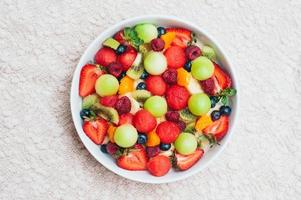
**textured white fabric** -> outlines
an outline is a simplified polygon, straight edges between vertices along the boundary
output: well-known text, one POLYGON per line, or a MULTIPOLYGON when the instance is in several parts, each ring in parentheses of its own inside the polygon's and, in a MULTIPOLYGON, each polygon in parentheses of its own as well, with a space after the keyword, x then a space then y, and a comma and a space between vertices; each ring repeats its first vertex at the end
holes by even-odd
POLYGON ((117 0, 112 1, 94 0, 89 1, 73 0, 0 0, 0 7, 0 131, 0 199, 183 199, 287 199, 294 200, 301 199, 301 86, 301 0, 235 0, 229 1, 207 0, 176 1, 168 0, 117 0), (240 95, 241 99, 240 118, 231 141, 221 156, 206 169, 193 177, 172 184, 152 185, 133 182, 120 177, 107 170, 90 155, 79 139, 72 123, 69 105, 69 92, 72 75, 76 65, 85 49, 98 34, 120 20, 143 14, 171 14, 192 21, 212 34, 221 44, 233 62, 241 85, 240 95))

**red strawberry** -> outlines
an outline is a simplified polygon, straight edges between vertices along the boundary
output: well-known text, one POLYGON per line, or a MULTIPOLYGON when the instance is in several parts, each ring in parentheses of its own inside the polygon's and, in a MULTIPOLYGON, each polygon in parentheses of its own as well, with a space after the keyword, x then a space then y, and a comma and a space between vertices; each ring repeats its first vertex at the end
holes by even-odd
POLYGON ((215 95, 217 91, 215 83, 215 77, 211 77, 211 78, 201 81, 200 80, 200 84, 205 93, 209 94, 210 95, 215 95))
POLYGON ((100 103, 105 106, 110 107, 114 107, 118 99, 118 96, 114 95, 110 96, 105 96, 100 99, 100 103))
POLYGON ((202 156, 204 152, 202 149, 195 149, 197 150, 193 153, 189 155, 182 155, 177 153, 175 154, 176 160, 176 165, 179 170, 186 170, 193 166, 202 156))
POLYGON ((229 118, 227 116, 223 116, 218 120, 214 121, 214 122, 202 131, 206 134, 210 134, 214 135, 217 141, 220 141, 226 134, 228 130, 229 124, 229 118))
POLYGON ((172 45, 178 46, 182 48, 183 48, 187 47, 188 43, 192 42, 191 31, 183 28, 168 28, 167 27, 166 32, 174 32, 176 35, 174 39, 171 44, 172 45))
POLYGON ((120 156, 117 160, 117 165, 122 168, 128 170, 145 170, 146 168, 147 162, 147 158, 145 150, 142 145, 135 145, 135 148, 130 150, 127 154, 120 156))
POLYGON ((100 69, 97 65, 91 64, 86 64, 81 70, 80 76, 79 87, 79 95, 83 97, 84 97, 95 92, 95 83, 99 76, 105 73, 104 72, 104 71, 100 69))
POLYGON ((168 172, 171 168, 171 163, 168 157, 167 157, 163 155, 159 155, 154 157, 153 157, 148 161, 147 166, 148 171, 153 175, 159 177, 164 175, 168 173, 168 172))
POLYGON ((214 71, 214 75, 217 80, 218 83, 222 90, 228 88, 230 88, 232 83, 232 81, 229 75, 223 71, 219 65, 215 63, 214 64, 215 67, 214 71))
POLYGON ((133 63, 136 58, 137 54, 137 51, 133 48, 130 46, 128 46, 126 51, 120 55, 118 57, 118 62, 123 66, 123 70, 125 71, 129 69, 133 63))
POLYGON ((174 123, 169 121, 164 121, 158 125, 156 129, 156 133, 157 133, 159 137, 161 142, 163 143, 167 143, 168 144, 174 142, 180 133, 181 131, 177 124, 174 123))
POLYGON ((166 97, 167 103, 170 108, 174 110, 179 110, 183 109, 187 106, 188 100, 190 95, 186 88, 178 85, 173 85, 168 89, 166 93, 166 97))
POLYGON ((100 144, 103 142, 105 137, 107 133, 108 125, 107 121, 103 119, 98 119, 94 121, 85 121, 83 125, 83 130, 85 133, 94 143, 99 145, 100 144))
POLYGON ((166 84, 161 76, 151 76, 151 75, 145 80, 147 90, 151 92, 154 95, 158 95, 160 96, 164 94, 166 90, 167 87, 166 84))
POLYGON ((125 44, 126 42, 126 40, 124 38, 124 32, 125 31, 121 30, 119 31, 114 35, 114 39, 121 43, 121 44, 125 44))
POLYGON ((167 60, 167 64, 169 68, 172 68, 177 69, 183 67, 186 61, 186 57, 184 49, 180 47, 176 46, 172 46, 166 50, 164 54, 167 60))
POLYGON ((106 47, 101 48, 96 54, 95 57, 95 61, 96 63, 106 67, 107 66, 111 63, 116 62, 117 58, 117 56, 114 50, 110 48, 106 47))
POLYGON ((134 116, 133 120, 133 124, 138 131, 143 133, 147 133, 151 131, 156 127, 157 123, 156 118, 151 115, 152 114, 147 111, 142 109, 143 110, 138 111, 134 116))
POLYGON ((119 126, 123 124, 132 124, 133 119, 133 115, 130 113, 125 113, 127 114, 123 114, 119 116, 119 124, 118 124, 119 126))

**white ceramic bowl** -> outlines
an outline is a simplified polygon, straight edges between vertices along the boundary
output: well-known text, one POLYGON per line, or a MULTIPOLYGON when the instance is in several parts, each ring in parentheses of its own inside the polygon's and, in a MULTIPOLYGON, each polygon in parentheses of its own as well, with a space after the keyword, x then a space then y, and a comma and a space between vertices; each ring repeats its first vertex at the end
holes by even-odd
POLYGON ((238 94, 233 98, 232 105, 232 111, 228 133, 223 139, 220 144, 204 154, 201 160, 196 163, 193 167, 188 170, 182 172, 178 172, 171 170, 169 173, 162 177, 156 177, 151 175, 146 171, 129 171, 119 168, 111 157, 101 152, 99 146, 94 144, 85 134, 82 129, 82 121, 79 114, 81 109, 82 100, 78 93, 80 72, 82 67, 88 62, 93 60, 95 54, 101 46, 103 41, 121 29, 128 26, 132 26, 136 24, 148 22, 167 27, 182 27, 193 31, 202 42, 211 46, 215 49, 219 62, 222 66, 231 76, 234 88, 238 89, 235 73, 233 68, 221 47, 217 42, 213 40, 211 36, 197 26, 191 23, 175 17, 173 16, 149 15, 147 16, 142 16, 129 19, 122 21, 107 29, 98 36, 85 51, 78 64, 74 73, 72 82, 70 99, 71 103, 71 107, 72 117, 78 134, 85 146, 95 159, 108 169, 117 174, 131 180, 147 183, 164 183, 171 182, 183 179, 193 175, 205 168, 206 166, 222 152, 231 137, 237 116, 238 102, 238 94))

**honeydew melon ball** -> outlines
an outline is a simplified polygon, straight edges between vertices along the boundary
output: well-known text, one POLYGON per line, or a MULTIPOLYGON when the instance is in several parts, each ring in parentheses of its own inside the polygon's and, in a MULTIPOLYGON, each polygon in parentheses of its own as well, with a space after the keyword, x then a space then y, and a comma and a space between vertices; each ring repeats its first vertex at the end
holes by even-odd
POLYGON ((208 113, 211 107, 211 102, 209 96, 204 93, 197 93, 199 94, 194 94, 189 98, 188 103, 188 107, 190 112, 195 115, 199 116, 204 115, 208 113))
POLYGON ((191 73, 194 78, 201 81, 201 80, 205 80, 209 78, 213 75, 214 71, 214 66, 211 60, 204 56, 201 56, 192 61, 191 73))
POLYGON ((133 125, 129 124, 124 124, 118 127, 117 127, 114 133, 114 140, 117 145, 121 147, 126 148, 133 146, 136 142, 138 138, 138 134, 137 131, 133 125))
POLYGON ((167 68, 167 62, 166 58, 163 53, 159 52, 156 52, 152 51, 148 53, 147 54, 144 60, 144 67, 147 72, 152 75, 161 75, 167 68))
POLYGON ((146 100, 144 104, 144 108, 148 111, 155 117, 160 117, 164 115, 167 111, 167 104, 165 98, 158 96, 152 96, 146 100))
POLYGON ((95 86, 96 93, 100 96, 108 96, 116 94, 119 88, 119 83, 117 79, 113 75, 107 74, 103 74, 105 75, 101 75, 97 80, 95 86))
POLYGON ((158 34, 157 28, 152 24, 140 24, 135 27, 135 31, 137 32, 139 38, 143 40, 145 44, 146 43, 149 43, 152 39, 157 38, 158 34))
POLYGON ((179 154, 186 155, 192 154, 196 150, 197 146, 197 142, 196 138, 193 134, 189 133, 183 132, 178 137, 175 142, 175 148, 179 154))

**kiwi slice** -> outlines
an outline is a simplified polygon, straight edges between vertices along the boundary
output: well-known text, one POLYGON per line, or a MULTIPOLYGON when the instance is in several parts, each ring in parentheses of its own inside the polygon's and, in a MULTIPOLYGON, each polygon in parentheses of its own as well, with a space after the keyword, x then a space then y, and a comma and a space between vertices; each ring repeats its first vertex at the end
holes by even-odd
POLYGON ((132 97, 138 101, 142 102, 146 101, 150 96, 151 98, 151 93, 149 91, 145 90, 136 90, 132 92, 132 97))
POLYGON ((120 44, 118 41, 112 38, 109 38, 103 42, 103 45, 107 47, 109 47, 115 50, 117 50, 117 49, 120 44))
POLYGON ((202 51, 202 55, 210 59, 210 60, 214 60, 216 59, 216 55, 214 49, 212 47, 205 45, 204 47, 203 45, 202 51))
POLYGON ((87 96, 83 99, 82 105, 82 109, 88 109, 92 107, 93 105, 97 103, 99 99, 97 95, 96 94, 92 94, 87 96))
POLYGON ((179 112, 180 116, 181 117, 179 118, 187 124, 192 122, 196 122, 195 121, 197 117, 194 115, 186 108, 187 109, 184 109, 179 112))
POLYGON ((184 132, 194 133, 196 131, 195 128, 195 122, 190 122, 192 123, 187 124, 185 129, 184 132))
POLYGON ((144 56, 150 51, 152 50, 151 47, 150 43, 145 43, 139 46, 139 53, 140 51, 143 55, 144 56))
POLYGON ((91 108, 98 116, 102 117, 110 122, 117 124, 118 124, 119 120, 119 116, 117 111, 116 110, 116 109, 109 107, 104 106, 99 103, 94 104, 91 108))
POLYGON ((126 75, 135 80, 140 78, 140 77, 142 74, 144 70, 144 67, 141 65, 142 61, 142 54, 140 53, 138 53, 131 67, 127 70, 126 75))

